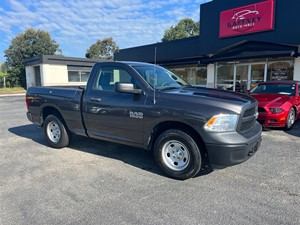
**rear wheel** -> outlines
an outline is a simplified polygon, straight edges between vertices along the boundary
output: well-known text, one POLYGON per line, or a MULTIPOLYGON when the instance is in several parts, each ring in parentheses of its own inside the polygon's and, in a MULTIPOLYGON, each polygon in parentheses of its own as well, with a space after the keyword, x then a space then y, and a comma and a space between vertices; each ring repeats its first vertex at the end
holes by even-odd
POLYGON ((192 137, 188 134, 182 131, 178 130, 167 130, 158 137, 155 143, 154 148, 154 155, 156 162, 163 171, 170 177, 177 179, 184 180, 192 177, 196 175, 200 171, 202 164, 202 160, 200 151, 198 146, 192 137))
POLYGON ((286 129, 291 129, 291 128, 293 125, 295 121, 295 109, 293 108, 292 107, 289 111, 286 121, 286 129))
POLYGON ((44 133, 47 141, 50 146, 56 148, 62 148, 68 146, 70 139, 70 135, 66 128, 66 127, 62 121, 57 117, 54 115, 50 115, 46 117, 43 128, 44 128, 44 133))

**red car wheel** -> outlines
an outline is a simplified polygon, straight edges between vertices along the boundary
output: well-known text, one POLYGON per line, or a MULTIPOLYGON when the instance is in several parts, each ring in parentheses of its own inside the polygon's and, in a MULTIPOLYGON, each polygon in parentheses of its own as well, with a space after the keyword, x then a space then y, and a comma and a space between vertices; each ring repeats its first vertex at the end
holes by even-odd
POLYGON ((294 108, 291 108, 289 111, 286 122, 286 128, 289 129, 291 128, 295 121, 295 112, 294 108))

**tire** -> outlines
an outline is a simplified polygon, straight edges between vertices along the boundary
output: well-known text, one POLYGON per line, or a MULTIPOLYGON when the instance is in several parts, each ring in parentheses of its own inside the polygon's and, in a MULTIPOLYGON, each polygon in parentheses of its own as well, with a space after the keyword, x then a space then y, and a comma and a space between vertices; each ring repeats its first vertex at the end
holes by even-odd
POLYGON ((182 131, 178 130, 167 130, 160 135, 157 139, 154 145, 154 157, 157 164, 163 171, 167 175, 172 178, 180 180, 184 180, 193 177, 198 174, 201 168, 202 164, 202 159, 200 151, 197 144, 192 137, 188 134, 182 131))
POLYGON ((289 111, 286 121, 286 129, 291 129, 295 121, 295 109, 292 107, 289 111))
POLYGON ((54 115, 50 115, 46 117, 43 128, 44 128, 44 134, 49 145, 54 148, 61 148, 65 147, 69 145, 70 137, 70 135, 66 128, 66 127, 62 121, 57 117, 54 115))

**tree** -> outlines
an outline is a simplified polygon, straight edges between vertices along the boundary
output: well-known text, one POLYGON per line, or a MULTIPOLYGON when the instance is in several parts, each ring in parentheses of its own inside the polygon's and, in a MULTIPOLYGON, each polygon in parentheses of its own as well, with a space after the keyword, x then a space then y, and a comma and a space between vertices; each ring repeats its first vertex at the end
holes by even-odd
POLYGON ((172 26, 166 30, 165 29, 164 35, 162 39, 162 42, 174 40, 179 39, 186 38, 194 36, 199 35, 200 25, 199 21, 197 22, 196 22, 189 18, 185 18, 185 19, 180 20, 178 24, 174 26, 172 26))
POLYGON ((10 80, 16 84, 17 83, 24 87, 26 86, 26 79, 24 61, 29 58, 39 55, 53 55, 57 53, 62 54, 58 44, 53 40, 48 32, 41 30, 36 30, 32 28, 28 28, 24 33, 21 33, 12 39, 12 41, 8 49, 4 51, 6 59, 6 63, 8 67, 8 72, 10 80))
POLYGON ((89 49, 87 49, 86 54, 86 58, 97 58, 110 60, 113 59, 113 56, 115 52, 119 51, 119 48, 115 42, 112 37, 108 38, 104 38, 103 40, 97 40, 97 42, 91 45, 89 49))
POLYGON ((3 76, 7 75, 7 64, 0 62, 0 77, 3 76))
POLYGON ((8 75, 7 72, 8 68, 7 70, 7 64, 0 62, 0 87, 6 87, 6 76, 8 75))

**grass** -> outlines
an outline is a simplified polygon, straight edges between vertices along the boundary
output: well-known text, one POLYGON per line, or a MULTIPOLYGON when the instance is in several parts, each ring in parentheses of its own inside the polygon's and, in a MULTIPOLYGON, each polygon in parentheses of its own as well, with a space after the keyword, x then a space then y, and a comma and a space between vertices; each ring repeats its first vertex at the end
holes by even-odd
POLYGON ((20 93, 25 92, 25 89, 21 87, 15 87, 13 88, 0 88, 0 94, 7 94, 16 93, 20 93))

